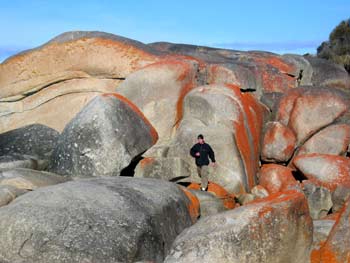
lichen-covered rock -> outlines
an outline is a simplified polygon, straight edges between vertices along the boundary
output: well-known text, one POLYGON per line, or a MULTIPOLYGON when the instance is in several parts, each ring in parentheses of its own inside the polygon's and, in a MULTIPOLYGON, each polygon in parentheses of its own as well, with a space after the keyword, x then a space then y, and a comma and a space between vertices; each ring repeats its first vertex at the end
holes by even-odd
POLYGON ((0 208, 0 262, 42 263, 51 262, 99 262, 103 263, 118 262, 130 262, 143 261, 162 262, 176 236, 185 228, 191 225, 191 219, 187 206, 189 201, 184 193, 174 184, 164 181, 152 179, 140 179, 122 177, 87 179, 42 188, 19 197, 8 205, 0 208))
POLYGON ((70 122, 62 133, 51 157, 50 170, 55 173, 64 175, 81 176, 106 176, 119 175, 123 168, 127 167, 134 158, 142 153, 152 146, 157 140, 157 133, 153 127, 140 111, 132 103, 122 96, 115 94, 106 94, 97 97, 92 101, 70 122))
POLYGON ((348 104, 343 94, 334 90, 323 88, 315 88, 317 87, 308 88, 302 87, 286 93, 279 103, 277 118, 277 120, 284 124, 289 126, 294 132, 296 136, 298 145, 302 144, 311 136, 321 129, 332 123, 332 122, 338 118, 348 110, 348 104))
POLYGON ((334 124, 336 125, 331 125, 323 129, 314 135, 301 146, 298 152, 298 155, 314 153, 324 154, 343 155, 345 154, 348 148, 350 141, 350 126, 346 124, 334 124))
MULTIPOLYGON (((226 209, 233 209, 235 206, 235 197, 234 195, 227 192, 224 188, 217 184, 212 182, 208 182, 207 192, 211 193, 212 194, 218 198, 222 204, 226 209)), ((200 184, 196 183, 192 183, 186 187, 189 189, 198 190, 200 190, 200 184)))
POLYGON ((287 167, 281 165, 275 164, 266 164, 261 167, 259 174, 259 184, 267 190, 271 195, 276 193, 285 191, 293 187, 297 187, 299 184, 295 179, 293 175, 293 170, 287 167))
POLYGON ((229 211, 210 216, 201 220, 181 233, 176 239, 168 256, 166 257, 165 262, 189 263, 194 262, 289 262, 308 262, 312 241, 312 221, 308 211, 307 202, 303 194, 297 191, 290 191, 279 195, 275 195, 229 211))
POLYGON ((167 158, 177 157, 187 161, 191 168, 191 177, 188 181, 195 181, 191 178, 198 178, 194 161, 189 154, 190 149, 196 142, 197 134, 204 134, 205 139, 212 147, 216 155, 217 165, 210 174, 209 180, 225 188, 228 192, 237 194, 247 191, 256 184, 256 172, 258 168, 260 148, 260 142, 264 109, 262 105, 253 97, 249 94, 240 92, 239 88, 234 86, 208 85, 193 89, 184 99, 184 115, 174 137, 165 151, 167 158))
POLYGON ((286 162, 290 159, 294 151, 295 146, 296 142, 296 138, 292 130, 286 126, 278 122, 269 122, 266 126, 266 131, 264 136, 261 157, 263 161, 286 162))
POLYGON ((134 71, 158 60, 158 53, 148 46, 136 41, 102 32, 68 32, 58 36, 49 42, 35 49, 24 52, 10 58, 0 64, 0 115, 6 114, 0 118, 0 133, 34 123, 40 123, 61 131, 70 120, 92 99, 101 92, 112 92, 122 79, 134 71), (54 110, 61 107, 60 111, 54 110))
POLYGON ((266 198, 265 197, 269 196, 269 192, 262 186, 260 185, 258 185, 254 187, 251 189, 251 193, 256 197, 256 199, 266 198))
POLYGON ((330 263, 328 262, 337 263, 342 263, 350 261, 350 197, 346 203, 340 215, 332 229, 325 243, 321 245, 320 249, 314 249, 311 258, 313 263, 319 262, 320 263, 330 263))
POLYGON ((342 185, 350 188, 350 159, 340 156, 321 154, 308 154, 306 155, 300 155, 294 159, 293 163, 303 174, 306 178, 319 184, 327 188, 333 193, 338 185, 342 185))
POLYGON ((197 61, 193 59, 173 56, 147 66, 129 75, 124 82, 119 85, 115 91, 132 101, 144 114, 156 129, 159 135, 159 140, 157 144, 161 145, 168 142, 171 138, 174 129, 181 119, 183 114, 183 101, 186 94, 198 85, 196 78, 197 72, 199 69, 199 65, 197 61))

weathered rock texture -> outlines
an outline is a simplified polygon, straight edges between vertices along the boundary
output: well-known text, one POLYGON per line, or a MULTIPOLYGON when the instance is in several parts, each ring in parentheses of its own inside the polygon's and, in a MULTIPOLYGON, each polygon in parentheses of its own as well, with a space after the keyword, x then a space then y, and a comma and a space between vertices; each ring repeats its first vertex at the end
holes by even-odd
POLYGON ((125 262, 148 261, 161 262, 169 250, 172 242, 183 229, 191 225, 191 220, 187 206, 189 201, 185 195, 178 187, 171 183, 152 179, 137 179, 121 177, 114 178, 82 180, 39 189, 39 190, 23 195, 10 204, 0 209, 0 227, 1 231, 0 246, 0 262, 24 262, 28 263, 53 262, 125 262))
POLYGON ((106 176, 119 175, 123 168, 126 168, 134 158, 142 153, 152 146, 158 139, 157 133, 153 127, 140 111, 130 102, 122 96, 115 94, 105 94, 105 95, 97 97, 86 106, 67 126, 61 135, 51 158, 50 171, 64 175, 83 176, 106 176))
POLYGON ((205 218, 183 232, 177 237, 165 262, 276 262, 308 262, 312 241, 312 221, 308 211, 307 202, 303 194, 295 191, 291 191, 266 199, 261 199, 261 201, 205 218))

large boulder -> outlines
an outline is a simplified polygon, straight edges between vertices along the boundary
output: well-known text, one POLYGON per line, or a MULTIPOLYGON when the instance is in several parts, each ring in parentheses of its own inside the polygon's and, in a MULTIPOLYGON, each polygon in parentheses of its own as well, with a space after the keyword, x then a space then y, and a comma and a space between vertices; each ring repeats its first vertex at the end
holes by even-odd
POLYGON ((161 145, 168 143, 175 128, 181 119, 183 114, 183 101, 186 94, 192 89, 198 85, 196 77, 200 66, 196 60, 183 58, 174 56, 175 57, 169 57, 153 64, 147 66, 129 75, 124 82, 119 85, 115 91, 132 101, 145 115, 156 129, 159 135, 159 140, 157 144, 161 145))
POLYGON ((259 174, 259 184, 267 190, 271 195, 276 193, 285 191, 292 188, 298 187, 298 183, 295 179, 293 175, 293 170, 287 167, 281 165, 275 164, 266 164, 261 167, 259 174))
POLYGON ((290 191, 279 195, 274 195, 268 198, 237 208, 233 210, 210 216, 201 220, 181 233, 174 242, 165 262, 189 263, 194 262, 292 262, 308 262, 310 250, 312 243, 312 221, 308 211, 307 202, 303 194, 297 191, 290 191))
POLYGON ((121 171, 129 165, 132 160, 152 146, 157 140, 157 133, 153 127, 136 106, 122 96, 115 94, 105 94, 94 99, 69 123, 62 133, 52 155, 49 170, 62 175, 87 176, 104 176, 119 175, 121 171))
POLYGON ((0 134, 0 156, 12 154, 18 154, 35 156, 37 158, 44 159, 49 157, 53 150, 56 145, 59 135, 57 131, 43 125, 35 124, 36 125, 31 125, 0 134))
POLYGON ((350 142, 350 126, 346 124, 334 124, 336 125, 331 125, 323 129, 314 135, 301 146, 298 152, 298 155, 314 153, 327 154, 339 155, 343 155, 347 152, 348 146, 350 142))
POLYGON ((350 159, 340 156, 321 154, 308 154, 306 155, 300 155, 294 159, 293 163, 301 172, 306 178, 312 181, 317 184, 324 186, 332 192, 336 189, 338 185, 342 185, 350 188, 350 159))
POLYGON ((149 262, 162 262, 176 236, 185 228, 191 226, 191 219, 187 206, 189 201, 184 193, 175 185, 168 182, 152 179, 140 179, 121 177, 108 178, 86 179, 43 188, 23 195, 8 205, 0 209, 0 258, 1 262, 35 263, 58 262, 99 262, 103 263, 118 262, 134 262, 138 261, 149 262))
POLYGON ((286 162, 290 159, 293 154, 296 142, 296 138, 292 130, 286 126, 278 122, 269 122, 266 126, 266 130, 263 141, 261 157, 263 161, 286 162))
MULTIPOLYGON (((171 142, 165 147, 163 151, 158 150, 160 157, 175 158, 180 158, 187 162, 191 170, 191 178, 185 178, 189 181, 197 181, 198 177, 195 164, 193 159, 189 154, 190 149, 196 141, 197 134, 204 134, 206 140, 212 147, 216 156, 217 164, 210 174, 209 180, 222 186, 230 193, 241 193, 248 190, 256 184, 256 172, 258 168, 260 145, 260 141, 264 111, 263 107, 252 95, 245 93, 241 93, 238 87, 227 85, 206 85, 208 86, 197 87, 187 94, 184 100, 184 112, 183 117, 171 142)), ((149 165, 154 164, 150 161, 149 165)))
POLYGON ((327 126, 343 115, 348 109, 348 101, 344 98, 344 94, 338 91, 325 88, 309 87, 302 87, 295 89, 288 92, 281 98, 278 104, 278 111, 276 115, 276 120, 291 128, 295 134, 297 139, 297 145, 300 146, 314 134, 323 128, 327 126))
POLYGON ((34 123, 43 124, 61 131, 68 122, 93 98, 101 92, 112 92, 119 83, 128 75, 137 69, 157 61, 159 52, 156 52, 146 45, 139 42, 102 32, 68 32, 58 36, 49 42, 35 49, 24 52, 10 58, 0 64, 0 115, 5 115, 0 118, 0 132, 17 128, 34 123), (52 110, 60 107, 61 111, 52 110))

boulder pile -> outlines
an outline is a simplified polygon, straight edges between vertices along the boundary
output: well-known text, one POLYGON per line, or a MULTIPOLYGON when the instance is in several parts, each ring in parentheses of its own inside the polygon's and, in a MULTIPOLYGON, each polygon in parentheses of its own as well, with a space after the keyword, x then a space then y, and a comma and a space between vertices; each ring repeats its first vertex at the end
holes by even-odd
POLYGON ((67 32, 39 47, 13 56, 0 64, 0 263, 81 262, 87 263, 138 262, 350 262, 350 77, 346 71, 328 61, 310 56, 284 55, 256 51, 247 52, 162 42, 147 44, 102 32, 67 32), (196 165, 189 153, 198 135, 202 133, 215 152, 216 165, 209 168, 209 183, 206 191, 202 191, 196 165))

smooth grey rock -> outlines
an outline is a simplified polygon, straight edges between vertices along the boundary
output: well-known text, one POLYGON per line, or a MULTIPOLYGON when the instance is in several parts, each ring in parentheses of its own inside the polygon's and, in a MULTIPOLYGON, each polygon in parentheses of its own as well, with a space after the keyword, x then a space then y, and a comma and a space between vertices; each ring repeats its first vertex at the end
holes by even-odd
POLYGON ((332 207, 333 205, 331 192, 328 189, 321 186, 316 185, 311 182, 307 182, 309 183, 304 183, 304 192, 308 200, 308 204, 310 211, 310 215, 314 220, 319 219, 320 219, 326 216, 332 207))
POLYGON ((8 169, 25 168, 38 170, 42 170, 46 168, 48 164, 48 160, 39 160, 34 157, 35 156, 23 155, 14 153, 10 155, 8 155, 0 156, 0 170, 8 169))
POLYGON ((0 156, 15 154, 28 155, 34 156, 35 158, 42 159, 47 159, 51 154, 53 149, 56 145, 58 139, 59 133, 55 130, 46 126, 38 124, 34 124, 13 130, 0 134, 0 156))
POLYGON ((49 170, 55 173, 60 174, 85 177, 92 176, 115 176, 119 175, 121 171, 129 165, 132 160, 152 146, 157 140, 154 129, 132 105, 121 97, 110 95, 106 96, 99 96, 92 100, 66 127, 62 133, 52 155, 49 170))
POLYGON ((154 178, 172 181, 176 181, 190 176, 191 174, 189 165, 183 159, 174 157, 175 158, 164 158, 161 157, 157 158, 152 158, 152 165, 143 164, 142 160, 138 165, 135 170, 135 177, 154 178))
POLYGON ((10 204, 0 209, 0 262, 32 263, 63 262, 97 262, 101 263, 147 261, 152 262, 162 262, 176 236, 185 228, 191 226, 191 220, 187 207, 189 201, 185 195, 175 184, 161 180, 120 177, 85 179, 42 188, 19 197, 10 204))
POLYGON ((332 212, 336 212, 340 211, 343 207, 346 201, 350 196, 350 188, 342 185, 338 185, 334 192, 332 194, 332 201, 333 203, 332 212))

